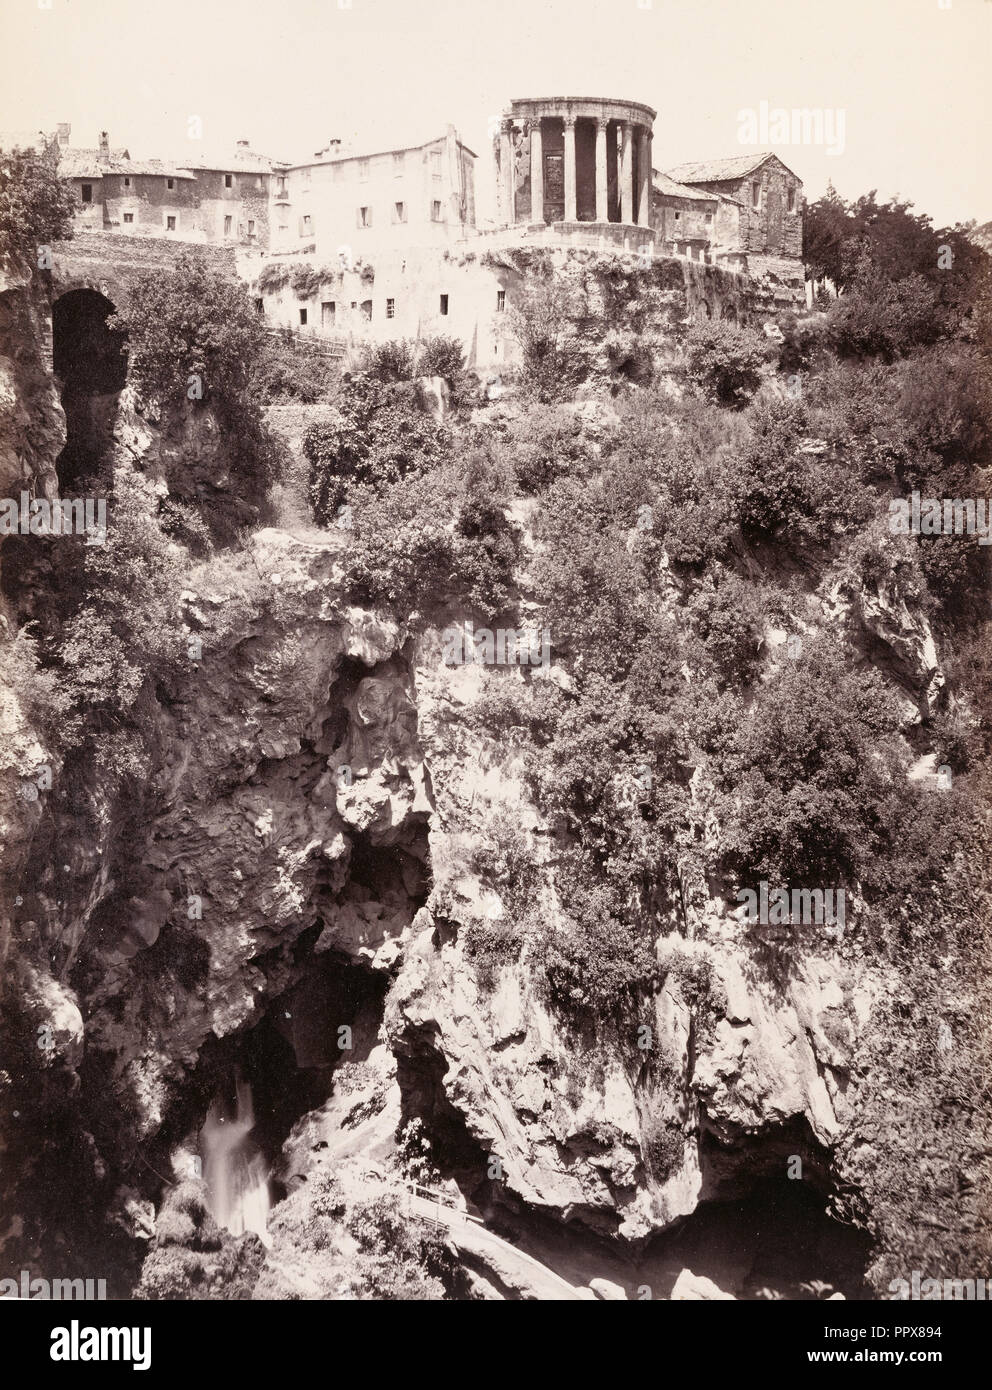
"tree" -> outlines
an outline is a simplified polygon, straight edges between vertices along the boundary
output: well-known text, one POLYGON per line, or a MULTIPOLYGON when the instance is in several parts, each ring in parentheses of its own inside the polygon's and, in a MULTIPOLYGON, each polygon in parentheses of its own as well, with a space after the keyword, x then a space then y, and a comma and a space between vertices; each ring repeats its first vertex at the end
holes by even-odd
POLYGON ((714 320, 693 325, 687 333, 686 344, 688 359, 687 371, 690 378, 707 396, 721 404, 739 408, 746 404, 757 389, 761 379, 761 368, 766 356, 766 342, 757 331, 722 320, 714 320))
POLYGON ((815 202, 807 205, 804 214, 804 254, 807 279, 816 281, 827 277, 840 288, 843 276, 842 259, 844 244, 851 231, 851 220, 846 205, 830 181, 824 196, 815 202))
POLYGON ((74 201, 71 187, 58 179, 56 151, 16 150, 0 153, 0 263, 7 267, 20 260, 38 268, 40 248, 72 237, 74 201))
POLYGON ((228 406, 242 405, 248 397, 253 371, 262 354, 265 338, 264 327, 241 285, 211 270, 201 252, 189 251, 178 256, 173 273, 164 275, 158 270, 137 273, 125 302, 108 321, 109 326, 127 331, 131 379, 145 396, 164 404, 190 400, 217 401, 228 406))

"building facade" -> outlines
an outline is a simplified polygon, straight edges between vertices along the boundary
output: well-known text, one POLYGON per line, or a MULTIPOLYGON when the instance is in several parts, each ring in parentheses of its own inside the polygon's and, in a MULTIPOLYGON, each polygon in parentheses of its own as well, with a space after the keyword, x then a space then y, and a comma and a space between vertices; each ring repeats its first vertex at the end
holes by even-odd
POLYGON ((735 260, 739 269, 758 274, 768 267, 790 262, 802 270, 802 240, 803 182, 772 152, 763 153, 680 165, 668 171, 668 178, 694 190, 715 196, 713 251, 719 260, 735 260))
POLYGON ((338 141, 333 141, 310 160, 279 170, 272 187, 271 250, 276 253, 312 251, 318 258, 329 259, 340 255, 347 261, 366 261, 386 247, 401 250, 427 246, 443 246, 472 234, 476 224, 474 166, 475 154, 460 141, 452 125, 445 134, 425 144, 361 153, 343 151, 338 141))

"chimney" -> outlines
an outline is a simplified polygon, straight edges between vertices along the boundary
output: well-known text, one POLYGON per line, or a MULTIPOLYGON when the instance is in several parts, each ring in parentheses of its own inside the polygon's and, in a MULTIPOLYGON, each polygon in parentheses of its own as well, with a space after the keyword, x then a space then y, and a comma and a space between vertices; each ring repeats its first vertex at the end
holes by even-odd
POLYGON ((57 141, 60 148, 68 146, 71 128, 70 123, 57 123, 57 141))
POLYGON ((101 158, 109 159, 110 155, 109 144, 109 136, 107 131, 101 131, 99 139, 99 154, 101 158))
POLYGON ((238 148, 242 149, 246 149, 250 147, 250 142, 246 139, 238 139, 236 143, 238 148))

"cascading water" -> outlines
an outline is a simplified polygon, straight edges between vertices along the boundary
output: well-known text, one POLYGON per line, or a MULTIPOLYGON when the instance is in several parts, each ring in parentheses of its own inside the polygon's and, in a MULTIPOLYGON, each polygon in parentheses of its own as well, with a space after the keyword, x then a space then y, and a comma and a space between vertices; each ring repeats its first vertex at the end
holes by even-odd
POLYGON ((250 1084, 238 1078, 236 1085, 236 1113, 233 1119, 226 1115, 223 1101, 218 1097, 212 1103, 200 1134, 210 1210, 217 1223, 236 1235, 253 1230, 267 1246, 271 1243, 266 1228, 269 1205, 268 1171, 264 1158, 250 1139, 255 1122, 250 1084))

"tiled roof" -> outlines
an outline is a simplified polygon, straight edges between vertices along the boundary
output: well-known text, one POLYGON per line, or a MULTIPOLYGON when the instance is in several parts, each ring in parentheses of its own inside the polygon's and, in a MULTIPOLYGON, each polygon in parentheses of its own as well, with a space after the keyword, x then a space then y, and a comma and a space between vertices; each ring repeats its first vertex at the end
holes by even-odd
POLYGON ((210 171, 246 173, 268 173, 287 166, 287 161, 271 158, 249 149, 239 148, 233 151, 210 154, 187 161, 186 168, 210 171))
POLYGON ((669 196, 699 201, 714 202, 718 201, 718 194, 703 192, 678 182, 667 174, 653 171, 653 186, 656 191, 669 196))
POLYGON ((668 173, 671 178, 684 183, 713 182, 744 177, 774 156, 772 152, 766 151, 751 155, 743 155, 721 159, 686 163, 669 170, 668 173))
POLYGON ((105 156, 97 149, 61 147, 58 167, 59 176, 66 178, 99 178, 105 175, 156 175, 189 180, 196 177, 186 169, 180 168, 169 162, 158 160, 131 160, 127 149, 115 149, 105 156))
MULTIPOLYGON (((308 166, 369 159, 386 155, 418 151, 443 143, 447 137, 447 131, 420 139, 407 139, 394 144, 383 142, 345 143, 334 153, 327 151, 293 162, 290 167, 297 168, 308 166)), ((469 148, 456 133, 456 141, 465 153, 476 159, 476 152, 469 148)), ((426 134, 424 131, 416 131, 416 135, 426 134)))

